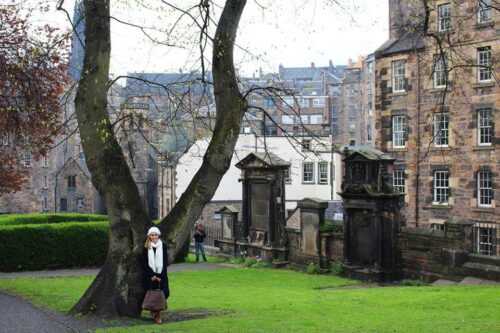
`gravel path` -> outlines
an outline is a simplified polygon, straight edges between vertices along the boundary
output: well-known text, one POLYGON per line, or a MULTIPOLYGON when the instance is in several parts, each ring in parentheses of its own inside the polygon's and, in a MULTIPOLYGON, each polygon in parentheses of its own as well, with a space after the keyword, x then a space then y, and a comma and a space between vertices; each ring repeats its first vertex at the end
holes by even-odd
MULTIPOLYGON (((86 318, 81 320, 46 309, 37 308, 27 301, 19 297, 0 292, 0 333, 57 333, 80 332, 88 332, 103 325, 100 321, 86 318)), ((76 269, 74 270, 64 270, 8 273, 0 273, 0 279, 11 279, 25 277, 58 277, 81 276, 83 275, 92 276, 97 274, 98 269, 76 269)), ((197 263, 199 264, 176 264, 169 266, 169 272, 190 271, 204 271, 235 267, 227 264, 197 263)))

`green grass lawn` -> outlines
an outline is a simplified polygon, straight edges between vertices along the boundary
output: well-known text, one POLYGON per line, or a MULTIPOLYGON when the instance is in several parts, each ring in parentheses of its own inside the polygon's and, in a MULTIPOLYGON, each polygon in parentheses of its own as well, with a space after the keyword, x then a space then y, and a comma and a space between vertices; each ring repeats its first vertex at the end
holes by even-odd
MULTIPOLYGON (((227 310, 230 314, 157 326, 147 325, 101 330, 97 332, 218 332, 423 332, 500 332, 500 288, 492 286, 414 287, 396 287, 353 289, 335 289, 355 282, 332 276, 307 275, 302 273, 284 270, 236 268, 211 271, 183 272, 169 274, 172 292, 169 302, 169 311, 192 309, 227 310)), ((22 295, 38 305, 46 306, 61 311, 67 311, 83 292, 86 286, 92 281, 90 277, 66 278, 0 280, 0 288, 22 295)))

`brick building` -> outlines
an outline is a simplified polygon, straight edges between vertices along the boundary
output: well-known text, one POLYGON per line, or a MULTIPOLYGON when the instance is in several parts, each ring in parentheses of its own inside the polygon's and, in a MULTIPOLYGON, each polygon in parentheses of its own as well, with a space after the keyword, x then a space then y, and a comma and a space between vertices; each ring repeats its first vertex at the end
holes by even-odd
POLYGON ((496 79, 500 73, 495 61, 500 55, 500 45, 497 31, 500 15, 498 11, 488 6, 489 1, 465 0, 431 1, 428 34, 422 33, 425 13, 420 0, 404 1, 390 0, 390 39, 376 51, 376 84, 375 99, 376 147, 393 155, 398 160, 393 176, 394 186, 406 193, 404 211, 408 225, 443 230, 445 221, 465 221, 474 223, 474 246, 477 253, 489 255, 499 255, 500 221, 500 207, 495 196, 498 188, 500 167, 500 129, 494 124, 500 122, 500 94, 499 83, 496 79))

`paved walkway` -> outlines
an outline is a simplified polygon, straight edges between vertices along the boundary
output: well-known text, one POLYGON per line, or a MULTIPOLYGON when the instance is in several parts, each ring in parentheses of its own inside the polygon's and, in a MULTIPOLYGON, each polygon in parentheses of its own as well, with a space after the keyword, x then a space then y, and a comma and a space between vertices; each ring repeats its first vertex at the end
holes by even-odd
MULTIPOLYGON (((81 320, 46 309, 40 309, 20 297, 6 294, 0 292, 0 333, 57 333, 80 332, 87 332, 103 325, 97 320, 93 320, 89 319, 81 320)), ((38 271, 34 272, 0 273, 0 279, 9 279, 23 277, 60 277, 79 276, 86 275, 91 276, 97 274, 98 269, 76 269, 74 270, 38 271)), ((169 266, 169 272, 185 271, 214 270, 224 268, 235 267, 227 264, 197 263, 199 264, 176 264, 169 266)))

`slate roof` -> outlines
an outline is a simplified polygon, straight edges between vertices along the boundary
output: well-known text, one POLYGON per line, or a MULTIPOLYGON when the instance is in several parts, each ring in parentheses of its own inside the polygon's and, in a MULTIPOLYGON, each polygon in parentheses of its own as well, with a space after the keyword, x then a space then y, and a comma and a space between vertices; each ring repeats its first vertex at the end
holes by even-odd
POLYGON ((376 57, 382 57, 397 53, 402 53, 414 50, 418 50, 425 47, 424 41, 421 33, 417 32, 407 32, 397 39, 390 39, 383 44, 377 49, 375 53, 376 57))
MULTIPOLYGON (((202 74, 198 72, 192 72, 188 73, 129 73, 126 82, 125 93, 128 95, 148 94, 157 95, 166 95, 167 91, 162 87, 160 85, 167 86, 171 90, 180 93, 186 93, 190 91, 192 95, 201 95, 205 94, 210 97, 210 85, 202 83, 202 74), (148 82, 158 83, 159 85, 156 85, 148 82)), ((212 80, 212 76, 210 72, 207 72, 205 80, 210 81, 212 80)))
POLYGON ((232 213, 239 213, 239 210, 234 207, 235 206, 230 205, 226 205, 216 212, 217 213, 223 213, 227 212, 232 213))
POLYGON ((279 75, 282 80, 300 80, 305 81, 309 80, 314 81, 318 81, 322 80, 324 74, 334 75, 332 76, 338 78, 343 77, 343 73, 348 66, 339 66, 317 67, 293 67, 287 68, 280 65, 279 71, 279 75))
POLYGON ((364 145, 358 146, 345 146, 344 151, 347 159, 354 155, 358 154, 364 157, 369 160, 381 160, 392 161, 395 159, 391 156, 370 146, 364 145))
POLYGON ((241 168, 252 159, 256 158, 265 164, 266 164, 271 167, 273 166, 284 167, 288 167, 291 165, 289 162, 285 161, 274 154, 269 152, 253 152, 249 154, 239 162, 236 165, 236 167, 241 168))

